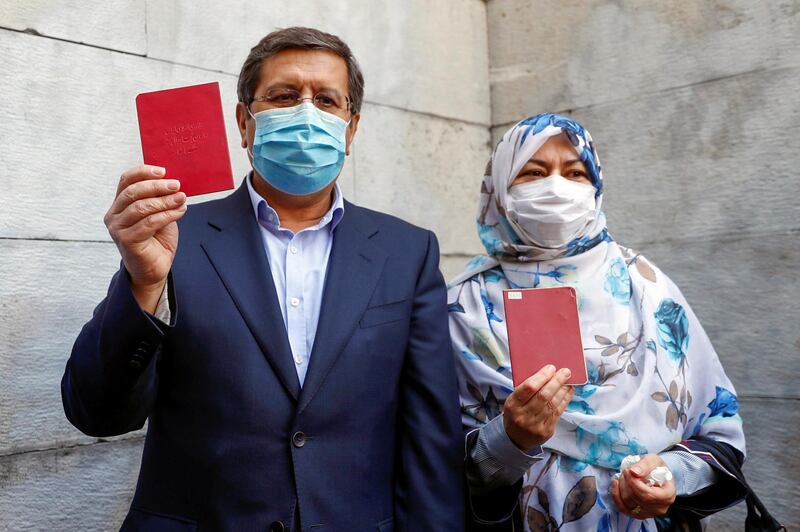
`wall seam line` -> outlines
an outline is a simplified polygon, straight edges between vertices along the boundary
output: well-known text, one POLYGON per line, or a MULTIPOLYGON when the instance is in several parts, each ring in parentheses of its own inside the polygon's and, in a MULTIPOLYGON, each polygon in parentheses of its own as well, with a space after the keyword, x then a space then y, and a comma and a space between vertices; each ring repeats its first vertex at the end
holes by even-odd
POLYGON ((40 453, 63 450, 77 449, 98 446, 115 445, 123 443, 137 442, 145 439, 145 435, 139 435, 135 436, 127 437, 111 440, 100 439, 92 442, 77 442, 64 445, 57 445, 48 447, 38 448, 21 449, 13 452, 0 454, 0 460, 30 454, 40 453))
MULTIPOLYGON (((681 245, 703 242, 736 242, 746 239, 753 239, 769 237, 791 237, 800 235, 800 228, 795 228, 784 231, 773 231, 762 233, 723 233, 697 237, 689 239, 677 239, 663 238, 655 240, 632 242, 630 247, 648 246, 660 244, 681 245)), ((0 241, 23 241, 44 242, 113 244, 113 240, 59 238, 30 236, 22 237, 0 236, 0 241)), ((465 252, 446 252, 439 255, 446 257, 471 257, 475 253, 465 252)), ((355 185, 357 172, 354 147, 353 153, 354 189, 355 185)))
MULTIPOLYGON (((721 82, 736 78, 759 73, 764 73, 785 70, 794 70, 799 67, 788 65, 771 68, 762 67, 750 70, 681 85, 666 87, 652 91, 644 91, 621 98, 594 102, 584 105, 580 105, 573 107, 568 107, 553 111, 556 114, 563 114, 568 115, 580 111, 593 108, 599 108, 637 100, 699 86, 721 82)), ((507 127, 517 123, 518 119, 497 124, 493 124, 492 128, 503 127, 507 127)))
POLYGON ((713 235, 701 236, 689 239, 677 239, 663 238, 655 240, 650 240, 638 242, 634 242, 631 247, 646 246, 660 244, 669 244, 680 245, 703 242, 726 243, 737 242, 746 239, 755 239, 759 238, 793 236, 800 235, 800 228, 796 228, 783 231, 773 231, 762 233, 724 233, 713 235))
POLYGON ((492 141, 491 139, 495 113, 492 91, 492 84, 491 75, 492 71, 491 58, 491 49, 489 11, 488 0, 484 0, 485 20, 486 45, 487 75, 487 84, 488 82, 487 92, 489 100, 489 121, 490 123, 488 127, 489 135, 489 144, 491 150, 492 148, 492 141))
POLYGON ((107 51, 138 57, 147 57, 146 53, 142 54, 125 50, 111 48, 95 44, 78 41, 44 34, 33 28, 26 28, 22 30, 10 27, 0 26, 0 30, 23 34, 36 37, 83 46, 101 50, 107 51))
MULTIPOLYGON (((57 41, 121 54, 160 62, 171 65, 184 67, 234 78, 238 78, 238 74, 188 63, 184 63, 151 56, 147 52, 143 54, 91 44, 43 34, 32 28, 27 28, 23 30, 0 26, 0 30, 4 30, 57 41)), ((363 103, 436 119, 479 127, 486 128, 491 132, 492 125, 491 120, 491 103, 490 106, 490 119, 489 123, 474 121, 458 117, 452 117, 428 111, 410 109, 386 103, 365 99, 363 103)), ((149 48, 149 42, 146 34, 146 48, 149 48)))
POLYGON ((68 239, 45 237, 14 237, 0 236, 0 241, 24 241, 47 242, 72 243, 92 243, 113 244, 113 240, 87 239, 68 239))

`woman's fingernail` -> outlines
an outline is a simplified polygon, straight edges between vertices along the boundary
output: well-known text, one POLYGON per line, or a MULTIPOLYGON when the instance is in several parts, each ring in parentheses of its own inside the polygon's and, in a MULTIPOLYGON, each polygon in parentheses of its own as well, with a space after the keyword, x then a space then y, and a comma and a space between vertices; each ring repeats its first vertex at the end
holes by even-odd
POLYGON ((562 372, 563 376, 568 379, 569 378, 571 377, 571 370, 570 370, 567 368, 566 368, 562 370, 562 372))
POLYGON ((550 364, 545 367, 546 371, 550 373, 555 371, 555 366, 551 364, 550 364))
POLYGON ((175 198, 176 203, 180 204, 184 202, 186 199, 186 195, 183 193, 178 193, 175 198))
POLYGON ((165 175, 165 168, 161 167, 154 166, 151 170, 152 174, 157 176, 161 176, 165 175))
POLYGON ((178 190, 180 186, 180 182, 176 180, 171 180, 167 182, 168 189, 173 190, 178 190))
POLYGON ((633 473, 637 474, 635 475, 641 475, 642 473, 642 469, 637 466, 635 466, 631 468, 633 473))

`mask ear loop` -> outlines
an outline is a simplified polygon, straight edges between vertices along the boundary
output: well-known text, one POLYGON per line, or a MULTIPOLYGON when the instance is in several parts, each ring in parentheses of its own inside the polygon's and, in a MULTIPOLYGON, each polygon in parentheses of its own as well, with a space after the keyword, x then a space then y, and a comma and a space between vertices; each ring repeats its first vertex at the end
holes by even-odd
MULTIPOLYGON (((253 160, 254 162, 254 157, 251 146, 247 145, 249 146, 246 146, 246 151, 248 155, 250 161, 252 166, 253 160)), ((250 110, 248 105, 247 110, 247 111, 250 116, 254 121, 254 123, 256 122, 256 118, 250 110)))

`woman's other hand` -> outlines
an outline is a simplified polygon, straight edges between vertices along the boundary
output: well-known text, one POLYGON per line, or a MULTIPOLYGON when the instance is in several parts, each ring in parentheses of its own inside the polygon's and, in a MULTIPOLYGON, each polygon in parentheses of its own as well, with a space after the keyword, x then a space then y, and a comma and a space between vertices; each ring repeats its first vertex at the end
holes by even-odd
POLYGON ((553 365, 548 365, 521 383, 505 401, 503 414, 505 430, 511 440, 521 449, 525 451, 545 442, 553 435, 558 420, 571 400, 574 392, 573 387, 565 384, 570 377, 571 371, 565 368, 557 371, 553 365))
POLYGON ((676 497, 676 489, 674 481, 670 480, 662 486, 649 486, 646 479, 650 472, 657 467, 662 466, 666 467, 666 463, 657 454, 648 454, 633 466, 623 471, 618 480, 612 481, 611 491, 612 497, 619 511, 637 519, 642 520, 666 514, 676 497))

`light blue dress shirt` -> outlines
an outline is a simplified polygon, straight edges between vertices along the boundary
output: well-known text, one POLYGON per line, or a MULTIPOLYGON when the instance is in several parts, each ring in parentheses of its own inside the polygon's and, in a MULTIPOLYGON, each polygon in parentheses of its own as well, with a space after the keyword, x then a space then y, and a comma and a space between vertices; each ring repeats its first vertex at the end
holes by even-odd
POLYGON ((324 286, 335 229, 344 214, 344 203, 338 184, 334 189, 334 199, 330 209, 317 224, 296 233, 281 226, 277 212, 254 189, 251 182, 252 173, 245 179, 255 215, 258 221, 264 247, 269 264, 300 384, 302 387, 307 372, 318 324, 324 286))

